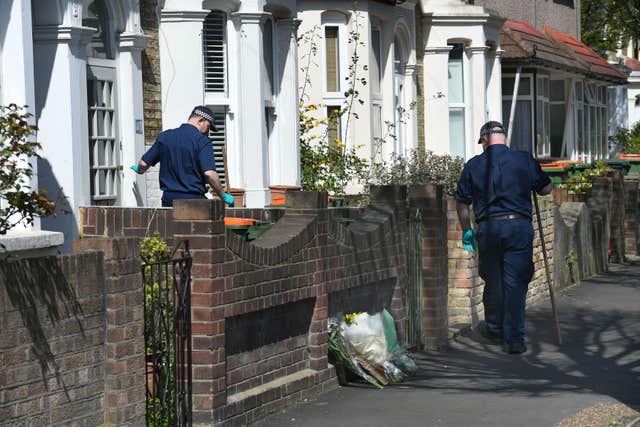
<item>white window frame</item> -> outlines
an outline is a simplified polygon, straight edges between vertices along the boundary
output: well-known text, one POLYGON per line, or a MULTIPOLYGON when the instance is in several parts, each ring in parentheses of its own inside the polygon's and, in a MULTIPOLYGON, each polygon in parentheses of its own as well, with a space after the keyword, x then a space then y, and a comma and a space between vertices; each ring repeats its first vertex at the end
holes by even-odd
MULTIPOLYGON (((229 31, 228 25, 230 20, 227 13, 221 10, 211 10, 210 13, 217 13, 224 16, 223 25, 223 39, 222 43, 223 47, 224 73, 224 91, 206 91, 206 82, 202 82, 205 89, 205 99, 207 104, 228 104, 229 84, 229 46, 228 48, 229 39, 228 35, 229 31)), ((205 65, 204 60, 204 52, 203 55, 203 69, 205 65)), ((204 32, 204 21, 203 23, 203 34, 204 32)), ((203 40, 203 50, 204 48, 204 38, 203 40)))
POLYGON ((325 12, 322 17, 321 33, 322 37, 321 62, 321 69, 323 88, 323 97, 326 105, 335 105, 336 100, 341 103, 345 100, 344 94, 345 88, 344 77, 346 76, 347 52, 347 17, 338 12, 325 12), (338 91, 334 92, 327 91, 327 86, 326 69, 327 65, 326 60, 326 40, 325 42, 326 27, 338 27, 339 71, 340 75, 338 80, 339 84, 338 91))
MULTIPOLYGON (((450 116, 451 109, 463 109, 464 127, 463 156, 466 160, 470 153, 468 145, 469 135, 469 125, 471 118, 471 109, 467 107, 471 95, 470 90, 471 90, 468 71, 470 65, 468 52, 468 44, 464 41, 451 40, 447 43, 453 50, 453 45, 457 44, 462 46, 462 65, 463 97, 464 99, 462 103, 453 103, 448 101, 449 118, 450 116)), ((448 144, 449 152, 451 149, 451 137, 450 135, 448 144)), ((449 58, 447 64, 447 73, 448 69, 449 58)))
POLYGON ((550 86, 550 75, 537 73, 537 77, 536 88, 537 92, 535 98, 537 103, 542 104, 542 110, 536 104, 535 109, 536 113, 540 115, 541 121, 534 119, 534 123, 541 126, 542 130, 541 134, 542 136, 541 141, 537 141, 538 135, 537 125, 534 131, 535 146, 536 148, 538 158, 548 158, 551 154, 550 129, 550 119, 549 115, 550 107, 550 98, 549 94, 550 86), (545 81, 547 86, 545 95, 545 81))
MULTIPOLYGON (((370 122, 371 126, 371 158, 372 162, 381 161, 384 154, 381 146, 378 148, 378 142, 373 138, 383 138, 383 126, 384 122, 383 115, 383 95, 384 75, 382 51, 384 36, 382 26, 377 18, 372 18, 370 30, 370 48, 369 53, 371 56, 371 61, 375 61, 375 53, 373 47, 373 32, 377 31, 379 35, 380 39, 378 56, 380 60, 378 64, 378 92, 373 90, 373 85, 371 85, 371 103, 372 105, 370 110, 371 118, 370 122)), ((375 76, 370 75, 371 82, 375 76)))

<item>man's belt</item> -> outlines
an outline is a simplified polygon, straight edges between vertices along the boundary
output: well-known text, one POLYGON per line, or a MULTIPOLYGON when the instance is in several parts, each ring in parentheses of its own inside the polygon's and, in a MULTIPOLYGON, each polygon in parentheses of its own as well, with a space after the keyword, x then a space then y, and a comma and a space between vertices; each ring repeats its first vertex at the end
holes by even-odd
POLYGON ((506 220, 519 219, 529 219, 529 218, 523 215, 519 214, 510 214, 508 215, 504 215, 491 217, 483 218, 477 221, 477 223, 488 221, 506 220))

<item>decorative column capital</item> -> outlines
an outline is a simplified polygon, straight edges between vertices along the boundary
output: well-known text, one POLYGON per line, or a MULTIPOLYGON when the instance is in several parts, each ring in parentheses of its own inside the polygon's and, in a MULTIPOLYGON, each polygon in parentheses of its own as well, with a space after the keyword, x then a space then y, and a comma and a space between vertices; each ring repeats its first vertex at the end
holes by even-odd
POLYGON ((151 37, 141 33, 122 33, 119 38, 119 47, 121 51, 139 51, 145 49, 148 45, 151 39, 151 37))
POLYGON ((489 50, 489 46, 470 46, 465 48, 467 52, 471 53, 473 55, 477 55, 481 54, 483 55, 489 50))
POLYGON ((453 46, 429 46, 431 47, 426 47, 424 51, 425 55, 439 55, 448 54, 453 48, 453 46))
POLYGON ((297 31, 302 22, 302 20, 297 18, 288 18, 284 19, 281 19, 277 20, 278 25, 283 27, 284 28, 297 31))
POLYGON ((189 22, 195 22, 197 23, 204 22, 205 19, 210 12, 209 10, 163 10, 161 13, 161 22, 164 23, 189 22))
POLYGON ((271 16, 271 13, 265 12, 237 12, 230 14, 231 18, 237 23, 242 24, 251 24, 258 25, 262 23, 267 17, 271 16))
POLYGON ((44 26, 34 26, 33 31, 34 37, 34 41, 41 44, 76 44, 80 45, 89 43, 92 37, 97 31, 96 29, 89 27, 60 26, 54 25, 46 25, 44 26))

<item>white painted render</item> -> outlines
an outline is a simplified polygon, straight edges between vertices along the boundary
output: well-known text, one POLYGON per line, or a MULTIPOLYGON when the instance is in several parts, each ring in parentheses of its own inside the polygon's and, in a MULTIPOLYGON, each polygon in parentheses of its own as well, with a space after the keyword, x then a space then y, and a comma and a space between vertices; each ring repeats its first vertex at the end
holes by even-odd
POLYGON ((634 125, 640 121, 640 71, 635 71, 631 73, 628 79, 628 111, 629 115, 628 124, 630 127, 634 125))
POLYGON ((424 15, 425 53, 424 59, 425 135, 426 147, 438 153, 449 153, 450 149, 448 93, 448 57, 451 43, 463 43, 465 47, 465 55, 463 59, 463 68, 466 100, 465 119, 465 157, 469 158, 481 152, 481 147, 477 144, 479 128, 488 120, 501 120, 501 74, 499 62, 494 59, 500 56, 499 39, 499 32, 504 20, 485 8, 466 4, 458 0, 421 0, 424 15))

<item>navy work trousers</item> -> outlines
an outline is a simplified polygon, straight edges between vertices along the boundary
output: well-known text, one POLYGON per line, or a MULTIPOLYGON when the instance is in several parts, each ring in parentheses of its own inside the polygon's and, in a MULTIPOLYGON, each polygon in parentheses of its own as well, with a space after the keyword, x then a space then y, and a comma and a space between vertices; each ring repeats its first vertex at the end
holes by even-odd
POLYGON ((533 241, 533 227, 530 220, 520 218, 507 220, 483 221, 478 224, 477 237, 479 257, 479 274, 485 282, 483 297, 485 320, 489 331, 500 336, 508 343, 523 342, 525 334, 525 307, 528 285, 533 275, 532 247, 533 241))

